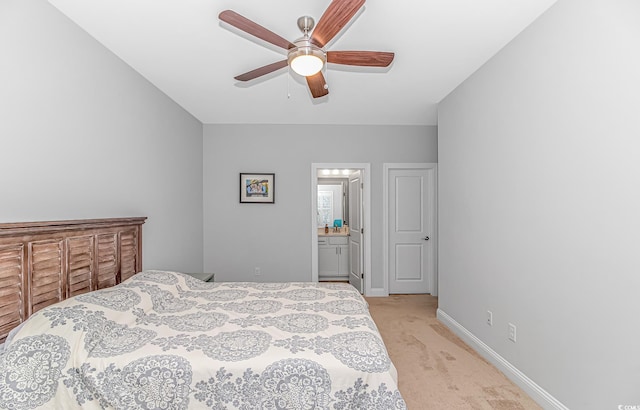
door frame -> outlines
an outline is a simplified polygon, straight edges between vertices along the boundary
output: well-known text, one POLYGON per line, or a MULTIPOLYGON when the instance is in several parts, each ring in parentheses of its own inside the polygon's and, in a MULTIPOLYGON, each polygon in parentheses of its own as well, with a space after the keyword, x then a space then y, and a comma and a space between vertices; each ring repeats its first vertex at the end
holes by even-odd
POLYGON ((363 171, 362 179, 363 185, 362 202, 363 200, 363 225, 364 231, 363 236, 364 242, 364 296, 372 295, 371 280, 371 269, 372 267, 371 258, 371 163, 311 163, 311 207, 310 211, 311 219, 311 282, 318 282, 318 247, 317 224, 317 191, 318 179, 317 174, 319 169, 329 168, 350 169, 359 169, 363 171))
POLYGON ((434 271, 430 281, 431 295, 438 296, 438 232, 437 187, 438 176, 437 171, 437 163, 384 163, 383 166, 383 268, 384 290, 387 295, 389 294, 389 214, 389 177, 391 170, 433 169, 434 173, 433 188, 432 196, 433 200, 431 216, 432 220, 433 232, 430 236, 433 241, 434 271))

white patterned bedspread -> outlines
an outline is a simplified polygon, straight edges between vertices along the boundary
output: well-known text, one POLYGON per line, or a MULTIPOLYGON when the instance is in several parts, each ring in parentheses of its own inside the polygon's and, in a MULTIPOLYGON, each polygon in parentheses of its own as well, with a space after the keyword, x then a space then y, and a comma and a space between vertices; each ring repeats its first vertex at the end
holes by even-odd
POLYGON ((184 409, 188 408, 239 409, 406 409, 397 387, 395 370, 362 296, 351 285, 335 283, 207 283, 181 273, 158 271, 145 271, 114 287, 77 296, 37 312, 8 340, 0 357, 0 408, 20 409, 45 408, 184 409))

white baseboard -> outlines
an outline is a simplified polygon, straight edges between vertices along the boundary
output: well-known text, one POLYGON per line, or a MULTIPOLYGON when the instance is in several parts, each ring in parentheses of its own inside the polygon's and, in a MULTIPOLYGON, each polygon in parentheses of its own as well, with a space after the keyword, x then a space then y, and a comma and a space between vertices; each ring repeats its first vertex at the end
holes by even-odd
POLYGON ((525 391, 534 400, 545 409, 569 410, 568 408, 501 356, 455 320, 439 308, 437 311, 437 318, 458 336, 503 373, 513 382, 525 391))

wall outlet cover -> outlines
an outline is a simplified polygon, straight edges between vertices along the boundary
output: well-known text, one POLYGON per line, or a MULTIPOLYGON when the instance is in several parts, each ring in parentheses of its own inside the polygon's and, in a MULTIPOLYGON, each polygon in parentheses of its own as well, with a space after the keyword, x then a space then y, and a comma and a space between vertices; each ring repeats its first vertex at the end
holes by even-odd
POLYGON ((508 339, 515 343, 516 341, 516 327, 514 324, 510 323, 508 325, 508 339))

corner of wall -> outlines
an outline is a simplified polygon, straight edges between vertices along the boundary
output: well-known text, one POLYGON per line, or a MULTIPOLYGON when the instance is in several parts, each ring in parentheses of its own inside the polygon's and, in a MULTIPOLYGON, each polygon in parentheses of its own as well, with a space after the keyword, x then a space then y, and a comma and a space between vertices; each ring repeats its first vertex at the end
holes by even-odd
POLYGON ((483 342, 471 332, 442 310, 443 309, 437 309, 437 319, 450 329, 454 333, 477 352, 502 372, 506 377, 524 390, 534 400, 546 409, 569 410, 568 408, 523 373, 495 351, 483 342))

